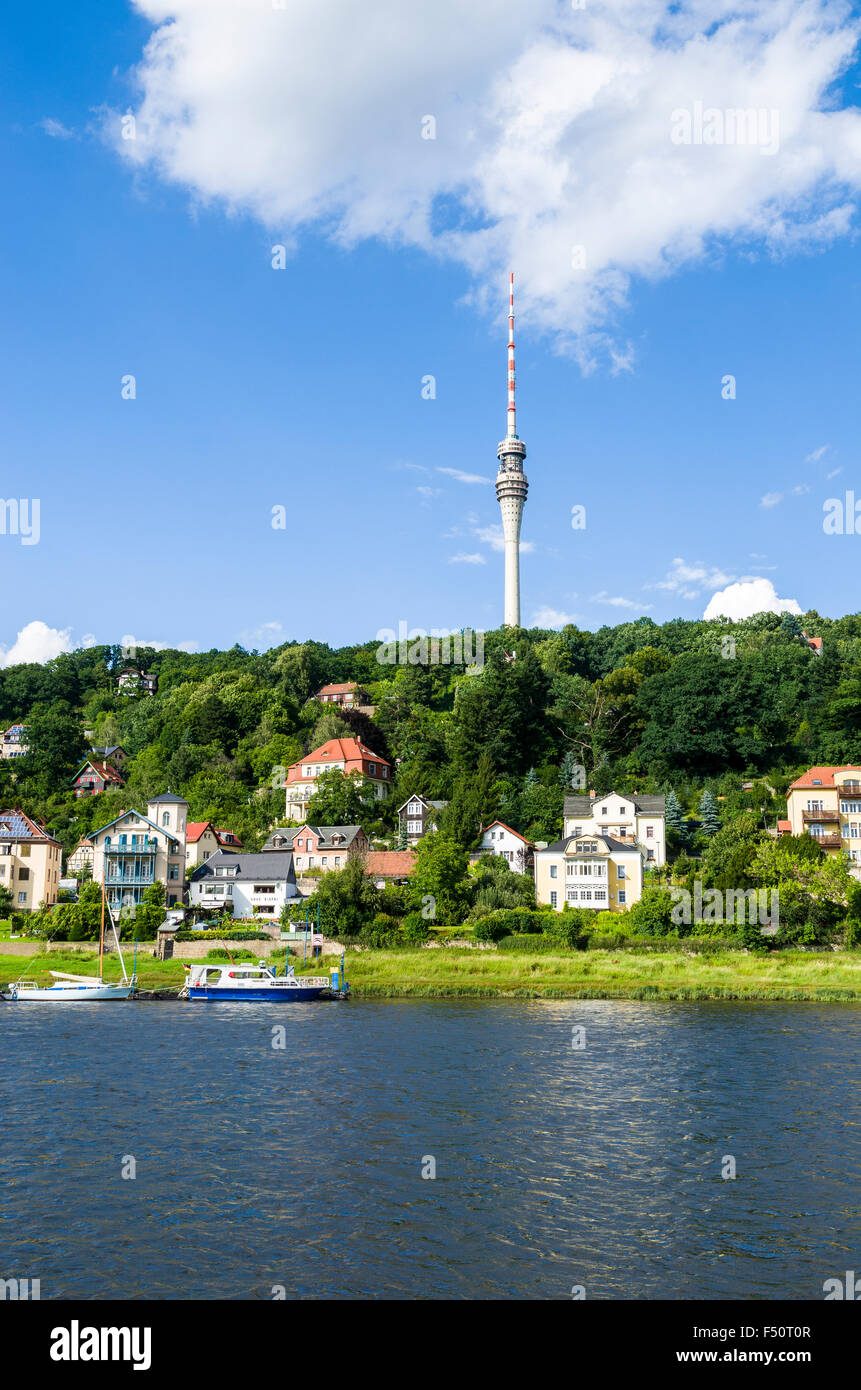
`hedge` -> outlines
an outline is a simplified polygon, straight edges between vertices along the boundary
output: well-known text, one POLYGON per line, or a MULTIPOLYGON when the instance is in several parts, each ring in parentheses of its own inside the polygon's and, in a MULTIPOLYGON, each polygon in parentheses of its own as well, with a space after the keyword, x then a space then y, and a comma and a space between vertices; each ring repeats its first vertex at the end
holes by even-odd
POLYGON ((268 933, 262 933, 257 930, 244 930, 222 931, 218 929, 203 932, 180 929, 174 935, 174 940, 180 942, 224 940, 235 941, 272 941, 272 936, 268 933))

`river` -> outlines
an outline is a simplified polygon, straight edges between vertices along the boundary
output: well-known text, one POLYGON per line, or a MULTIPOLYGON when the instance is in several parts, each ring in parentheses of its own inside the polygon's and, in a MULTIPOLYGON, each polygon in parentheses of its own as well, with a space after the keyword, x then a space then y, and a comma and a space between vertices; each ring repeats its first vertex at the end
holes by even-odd
POLYGON ((0 1004, 2 1051, 1 1277, 40 1279, 41 1299, 568 1298, 581 1289, 588 1299, 821 1299, 823 1280, 861 1266, 859 1223, 861 1011, 850 1005, 717 1003, 361 1001, 307 1005, 135 1003, 75 1005, 0 1004))

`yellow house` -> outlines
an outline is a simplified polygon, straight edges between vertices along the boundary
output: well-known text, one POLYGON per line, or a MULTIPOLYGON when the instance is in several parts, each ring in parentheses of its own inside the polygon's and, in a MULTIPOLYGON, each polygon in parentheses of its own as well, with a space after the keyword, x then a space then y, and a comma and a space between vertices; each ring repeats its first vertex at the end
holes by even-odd
POLYGON ((855 877, 861 878, 861 767, 854 765, 813 767, 790 785, 787 795, 787 820, 778 822, 779 833, 808 834, 815 838, 822 849, 829 855, 846 854, 855 877))
POLYGON ((641 897, 643 884, 643 855, 638 845, 620 841, 606 835, 576 836, 571 835, 534 854, 534 872, 537 903, 562 911, 566 902, 574 907, 623 913, 641 897))
POLYGON ((173 907, 182 901, 186 862, 186 832, 188 804, 183 798, 169 792, 148 801, 146 816, 130 811, 90 834, 94 849, 93 879, 105 883, 107 898, 112 908, 131 907, 140 902, 147 887, 158 881, 165 885, 166 906, 173 907))
POLYGON ((12 891, 14 911, 34 911, 44 904, 50 906, 57 902, 61 863, 62 846, 43 827, 19 810, 0 811, 0 884, 12 891))

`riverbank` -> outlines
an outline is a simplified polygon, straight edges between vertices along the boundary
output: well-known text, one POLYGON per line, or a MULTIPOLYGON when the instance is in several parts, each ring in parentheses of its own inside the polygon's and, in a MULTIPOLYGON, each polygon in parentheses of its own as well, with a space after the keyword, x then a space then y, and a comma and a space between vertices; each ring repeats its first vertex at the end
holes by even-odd
MULTIPOLYGON (((629 950, 565 951, 552 955, 442 948, 435 950, 349 952, 347 959, 347 976, 355 997, 383 997, 603 999, 861 1001, 861 953, 771 952, 764 956, 728 950, 710 955, 691 955, 681 951, 656 954, 629 950)), ((24 962, 18 957, 0 955, 0 986, 4 988, 23 974, 40 984, 51 983, 50 969, 85 975, 97 972, 97 953, 54 953, 24 962)), ((179 988, 185 978, 181 958, 168 961, 138 956, 138 984, 143 991, 179 988)), ((105 979, 120 979, 119 962, 109 956, 105 964, 105 979)))

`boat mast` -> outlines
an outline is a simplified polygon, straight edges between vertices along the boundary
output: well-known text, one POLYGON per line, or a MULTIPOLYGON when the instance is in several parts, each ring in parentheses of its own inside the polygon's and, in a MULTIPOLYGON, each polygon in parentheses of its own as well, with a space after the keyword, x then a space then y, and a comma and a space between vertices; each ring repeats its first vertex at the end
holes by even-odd
POLYGON ((103 961, 104 939, 105 886, 106 858, 103 862, 103 873, 100 920, 99 949, 99 980, 103 980, 103 961))

